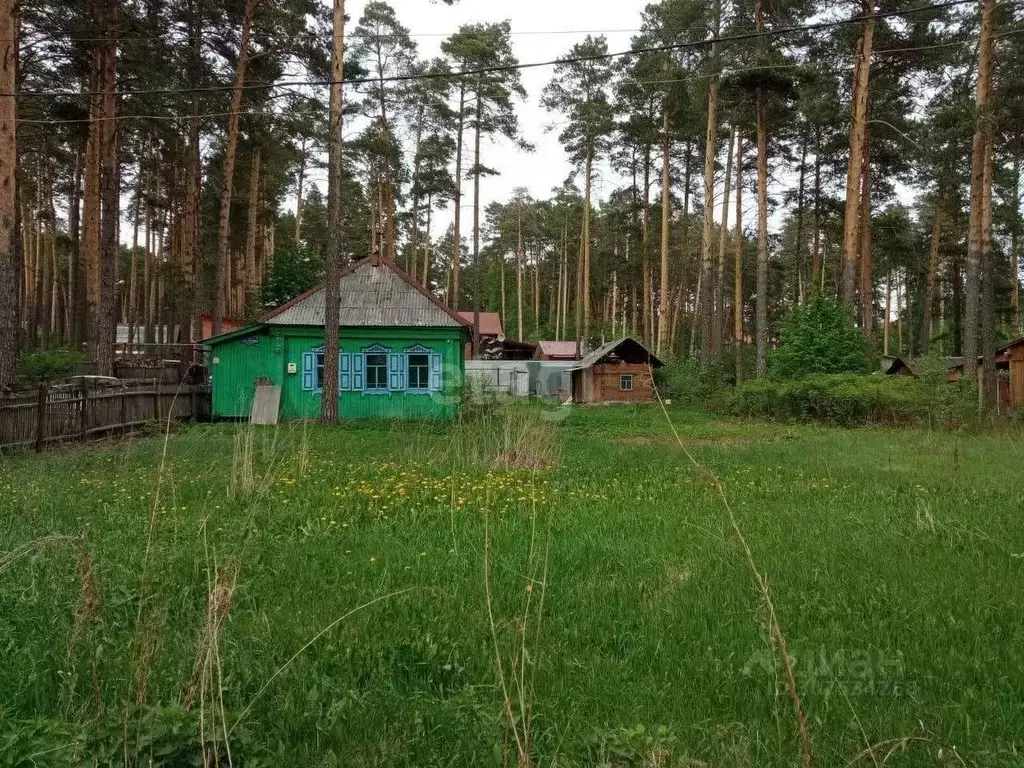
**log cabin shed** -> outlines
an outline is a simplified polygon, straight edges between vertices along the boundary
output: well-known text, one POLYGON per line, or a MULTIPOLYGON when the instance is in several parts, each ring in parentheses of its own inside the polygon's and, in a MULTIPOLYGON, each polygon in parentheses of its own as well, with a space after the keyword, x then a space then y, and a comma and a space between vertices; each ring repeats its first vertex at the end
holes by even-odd
POLYGON ((572 401, 578 404, 648 402, 655 400, 653 369, 662 367, 663 363, 638 342, 630 337, 624 337, 601 346, 588 354, 571 370, 572 382, 572 401))
MULTIPOLYGON (((458 413, 458 399, 450 390, 461 383, 464 370, 464 346, 472 327, 390 260, 373 255, 344 269, 340 277, 339 368, 339 419, 409 419, 452 420, 458 413)), ((261 380, 281 387, 279 419, 313 419, 320 415, 324 364, 324 328, 325 290, 322 284, 269 312, 259 323, 209 339, 213 416, 225 418, 249 417, 256 381, 261 380)))

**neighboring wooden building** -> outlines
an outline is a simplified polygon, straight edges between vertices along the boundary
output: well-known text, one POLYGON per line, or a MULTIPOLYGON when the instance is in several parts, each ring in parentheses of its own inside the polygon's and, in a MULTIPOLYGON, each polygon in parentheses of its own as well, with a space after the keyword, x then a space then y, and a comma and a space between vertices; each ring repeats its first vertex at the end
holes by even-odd
POLYGON ((538 360, 555 361, 575 361, 581 359, 581 344, 577 341, 559 341, 543 340, 538 342, 534 355, 534 359, 538 360))
POLYGON ((651 402, 655 399, 653 368, 662 367, 663 363, 638 342, 631 338, 625 337, 603 345, 584 357, 577 366, 571 369, 573 403, 651 402))
MULTIPOLYGON (((996 349, 995 365, 997 376, 997 407, 1000 412, 1024 409, 1024 336, 996 349)), ((962 357, 946 358, 948 368, 946 379, 952 383, 963 377, 966 360, 962 357)), ((979 356, 977 363, 977 377, 980 397, 984 378, 982 360, 979 356)))
MULTIPOLYGON (((442 391, 462 382, 464 367, 463 346, 472 328, 467 323, 390 260, 372 256, 345 268, 340 278, 339 367, 339 419, 452 419, 458 414, 458 401, 442 391)), ((324 288, 320 285, 268 313, 261 322, 208 340, 212 375, 212 412, 217 417, 248 417, 257 379, 281 387, 280 419, 312 419, 320 415, 324 358, 324 288)))

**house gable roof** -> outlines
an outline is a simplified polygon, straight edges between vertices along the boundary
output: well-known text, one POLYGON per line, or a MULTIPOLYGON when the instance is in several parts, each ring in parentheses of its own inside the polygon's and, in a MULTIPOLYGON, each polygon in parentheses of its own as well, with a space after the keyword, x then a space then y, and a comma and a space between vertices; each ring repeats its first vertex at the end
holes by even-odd
POLYGON ((600 346, 585 356, 572 370, 578 370, 588 368, 602 361, 613 354, 627 362, 634 363, 646 363, 654 367, 662 367, 663 363, 641 344, 630 337, 623 337, 600 346))
MULTIPOLYGON (((382 257, 372 256, 352 264, 343 270, 340 277, 340 299, 339 326, 386 327, 439 327, 468 328, 472 326, 391 261, 382 257)), ((268 325, 287 325, 320 326, 324 324, 325 302, 325 286, 321 284, 269 312, 261 320, 268 325)))

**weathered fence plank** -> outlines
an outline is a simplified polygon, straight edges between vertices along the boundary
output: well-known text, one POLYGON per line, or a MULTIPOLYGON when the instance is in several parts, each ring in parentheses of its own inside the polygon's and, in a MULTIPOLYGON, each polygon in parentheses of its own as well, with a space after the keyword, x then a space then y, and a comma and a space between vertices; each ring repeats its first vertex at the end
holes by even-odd
POLYGON ((107 387, 95 386, 86 381, 77 386, 41 385, 34 391, 0 394, 0 449, 29 446, 40 452, 46 444, 67 440, 84 439, 94 435, 113 432, 127 432, 149 423, 165 423, 170 420, 205 420, 209 413, 209 389, 202 385, 182 385, 169 390, 157 379, 132 385, 107 387))

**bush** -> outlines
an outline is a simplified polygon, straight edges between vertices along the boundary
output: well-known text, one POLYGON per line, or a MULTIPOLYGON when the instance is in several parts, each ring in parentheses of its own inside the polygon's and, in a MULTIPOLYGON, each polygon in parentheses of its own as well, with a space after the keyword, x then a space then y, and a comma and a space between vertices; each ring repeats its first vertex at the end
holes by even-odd
POLYGON ((16 374, 19 381, 30 383, 48 381, 72 375, 76 365, 84 360, 84 355, 79 351, 68 349, 24 351, 19 357, 16 374))
POLYGON ((668 359, 663 367, 654 370, 655 381, 662 398, 672 400, 680 405, 706 407, 722 395, 726 388, 724 365, 719 361, 706 365, 693 358, 668 359))
POLYGON ((822 374, 794 380, 757 380, 746 383, 737 388, 732 395, 730 409, 733 414, 744 417, 792 420, 813 420, 836 425, 848 426, 872 424, 895 425, 925 423, 936 426, 961 426, 976 417, 976 395, 967 384, 946 384, 936 387, 932 381, 899 376, 840 374, 822 374))
POLYGON ((806 304, 792 308, 781 324, 779 345, 769 356, 769 372, 773 379, 794 379, 817 374, 865 372, 866 362, 866 346, 861 332, 846 309, 831 299, 816 298, 806 304))

